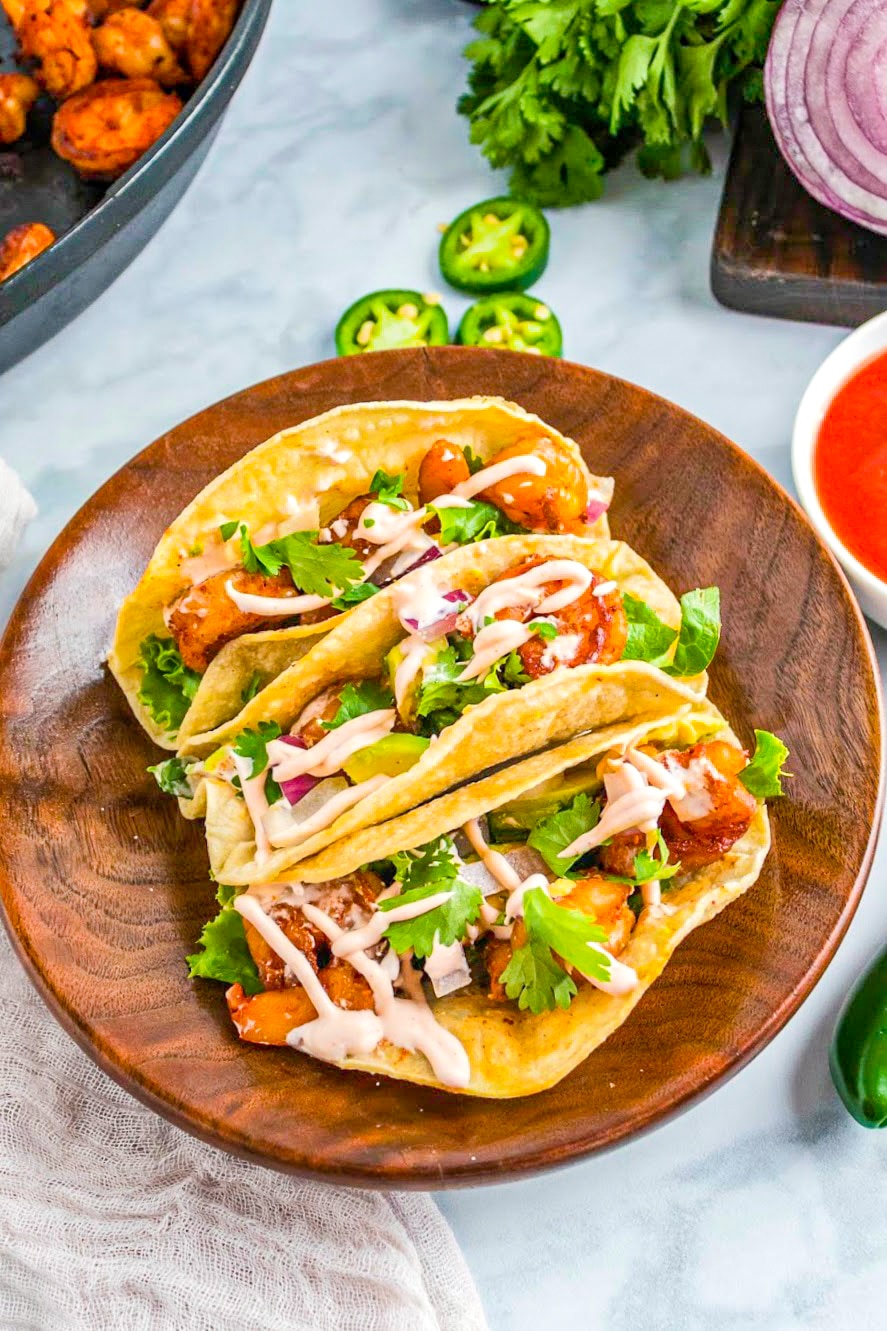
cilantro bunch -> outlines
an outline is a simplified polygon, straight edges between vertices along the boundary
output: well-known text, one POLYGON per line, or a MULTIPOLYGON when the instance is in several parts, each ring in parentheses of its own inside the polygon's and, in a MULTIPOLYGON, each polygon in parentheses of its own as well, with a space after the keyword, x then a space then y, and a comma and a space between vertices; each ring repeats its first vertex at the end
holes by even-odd
POLYGON ((711 167, 701 133, 709 118, 726 125, 728 94, 735 88, 746 100, 761 100, 762 65, 780 0, 490 0, 475 22, 480 37, 468 46, 469 90, 459 101, 459 110, 470 118, 470 136, 495 167, 510 168, 512 192, 541 206, 565 206, 594 200, 602 194, 604 174, 636 148, 638 168, 647 176, 674 179, 688 167, 706 173, 711 167))

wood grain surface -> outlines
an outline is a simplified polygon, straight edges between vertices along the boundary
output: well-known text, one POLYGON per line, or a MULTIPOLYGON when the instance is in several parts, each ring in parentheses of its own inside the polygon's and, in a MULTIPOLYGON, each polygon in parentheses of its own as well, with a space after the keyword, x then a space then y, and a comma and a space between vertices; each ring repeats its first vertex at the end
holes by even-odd
POLYGON ((887 308, 887 239, 854 225, 816 202, 799 184, 780 155, 762 107, 744 108, 737 128, 718 219, 711 261, 711 286, 718 300, 729 307, 754 313, 806 321, 855 326, 887 308))
POLYGON ((363 1184, 428 1187, 495 1180, 576 1159, 656 1124, 734 1073, 778 1031, 821 975, 853 913, 870 864, 881 797, 881 724, 878 686, 868 635, 841 574, 799 510, 753 461, 703 423, 638 388, 581 366, 505 352, 444 348, 360 356, 316 365, 263 383, 208 409, 155 442, 106 483, 58 538, 25 591, 0 649, 0 887, 8 931, 25 965, 56 1016, 99 1064, 148 1105, 217 1146, 282 1169, 363 1184), (157 756, 102 665, 118 605, 134 584, 164 526, 211 476, 271 433, 347 400, 457 397, 475 393, 506 394, 578 440, 592 469, 618 478, 612 527, 650 559, 678 592, 715 582, 721 586, 726 629, 712 675, 712 695, 747 741, 755 725, 780 732, 792 749, 791 795, 773 807, 774 846, 758 885, 724 915, 692 936, 623 1028, 556 1089, 518 1101, 479 1101, 332 1069, 291 1052, 241 1046, 226 1015, 222 986, 188 979, 183 959, 214 906, 200 827, 183 821, 144 770, 157 756))

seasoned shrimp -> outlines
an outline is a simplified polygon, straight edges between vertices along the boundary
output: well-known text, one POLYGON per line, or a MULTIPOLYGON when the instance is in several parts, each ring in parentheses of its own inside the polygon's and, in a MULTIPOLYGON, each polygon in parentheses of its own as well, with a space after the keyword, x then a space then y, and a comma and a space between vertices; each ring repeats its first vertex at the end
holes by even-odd
POLYGON ((240 0, 191 0, 186 41, 186 50, 189 67, 195 79, 199 82, 209 70, 220 52, 232 29, 239 9, 240 0))
POLYGON ((584 516, 588 503, 588 491, 586 477, 580 465, 558 444, 548 437, 527 442, 518 440, 502 449, 485 465, 492 466, 512 458, 529 455, 546 462, 546 473, 541 476, 525 473, 519 473, 493 484, 479 494, 480 498, 495 505, 511 520, 533 531, 559 532, 571 529, 584 516))
POLYGON ((87 7, 91 20, 95 23, 103 22, 108 16, 124 9, 132 7, 133 0, 86 0, 87 7))
POLYGON ((504 1002, 508 998, 501 978, 515 951, 527 943, 527 935, 523 920, 519 919, 515 923, 513 931, 510 939, 498 939, 492 936, 486 943, 483 957, 490 983, 489 996, 494 1002, 504 1002))
POLYGON ((172 50, 180 57, 184 54, 187 42, 190 17, 191 0, 151 0, 146 12, 159 23, 172 50))
POLYGON ((669 751, 662 755, 662 762, 671 769, 683 769, 690 779, 686 800, 666 804, 659 824, 672 859, 680 860, 686 870, 714 862, 735 844, 747 831, 757 810, 757 801, 737 777, 747 762, 747 752, 725 741, 716 740, 699 742, 687 751, 669 751))
POLYGON ((97 60, 92 43, 88 9, 82 0, 25 0, 18 22, 11 17, 23 56, 36 62, 35 78, 54 99, 62 101, 93 83, 97 73, 97 60))
POLYGON ((358 682, 343 680, 320 693, 304 708, 291 732, 304 742, 306 747, 311 748, 329 734, 323 723, 332 721, 340 707, 342 692, 346 684, 358 682))
POLYGON ((444 439, 438 439, 431 446, 421 461, 418 477, 418 485, 420 504, 426 505, 443 495, 452 492, 456 486, 469 479, 471 473, 462 449, 444 439))
POLYGON ((243 634, 271 626, 281 627, 281 617, 268 618, 239 609, 226 590, 229 579, 238 591, 265 596, 278 597, 295 590, 288 569, 283 569, 275 576, 258 573, 249 573, 241 569, 224 570, 189 588, 172 604, 167 615, 168 627, 187 667, 202 673, 225 644, 243 634))
MULTIPOLYGON (((525 671, 533 680, 560 668, 596 663, 609 664, 620 660, 627 640, 628 626, 620 592, 616 589, 597 596, 594 590, 605 581, 594 572, 589 587, 570 604, 548 616, 557 629, 557 637, 548 641, 536 635, 517 649, 525 671)), ((524 622, 537 616, 535 609, 526 607, 506 607, 497 613, 496 619, 513 619, 524 622)), ((502 573, 496 581, 518 577, 528 570, 545 562, 543 557, 534 557, 502 573)), ((471 619, 466 615, 459 618, 457 627, 464 636, 472 636, 471 619)), ((544 584, 544 593, 548 595, 565 585, 559 581, 544 584)))
POLYGON ((28 263, 40 253, 54 243, 56 237, 50 228, 41 223, 26 223, 10 230, 0 243, 0 282, 5 280, 28 263))
POLYGON ((185 82, 187 77, 179 63, 158 20, 136 8, 123 8, 111 15, 93 33, 93 43, 100 65, 105 69, 129 78, 152 77, 163 86, 170 87, 185 82))
POLYGON ((25 131, 27 115, 39 95, 39 87, 35 80, 27 75, 19 73, 0 73, 0 144, 10 144, 21 138, 25 131))
POLYGON ((557 899, 557 904, 565 908, 578 910, 591 917, 608 935, 603 945, 614 955, 619 955, 627 945, 635 925, 635 917, 627 902, 631 890, 630 886, 608 879, 596 874, 590 874, 577 881, 569 893, 557 899))
POLYGON ((272 1046, 284 1046, 287 1042, 287 1035, 295 1028, 312 1020, 317 1013, 305 989, 293 986, 285 989, 267 990, 251 997, 246 994, 240 984, 235 984, 226 991, 226 999, 230 1015, 240 1038, 247 1042, 272 1046))
POLYGON ((81 175, 87 178, 114 178, 131 166, 165 131, 182 109, 182 102, 175 93, 165 91, 151 78, 102 80, 76 94, 61 105, 54 116, 51 145, 58 155, 72 163, 81 175))
POLYGON ((377 498, 372 494, 364 494, 353 499, 326 528, 322 529, 320 536, 320 543, 335 543, 355 551, 359 559, 365 560, 375 548, 372 543, 356 535, 360 519, 366 507, 377 498))

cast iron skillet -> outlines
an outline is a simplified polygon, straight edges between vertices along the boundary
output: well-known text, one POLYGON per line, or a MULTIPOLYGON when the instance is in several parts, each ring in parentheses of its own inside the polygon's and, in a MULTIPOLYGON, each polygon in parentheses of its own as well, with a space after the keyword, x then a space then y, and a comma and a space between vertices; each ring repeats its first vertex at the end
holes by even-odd
MULTIPOLYGON (((53 153, 49 143, 53 104, 42 98, 29 119, 28 136, 0 155, 0 235, 23 222, 44 221, 61 237, 59 241, 0 286, 0 372, 42 344, 76 316, 120 274, 166 218, 191 181, 209 149, 222 116, 253 56, 270 10, 271 0, 246 0, 226 46, 173 125, 133 167, 110 186, 81 181, 71 167, 53 153)), ((0 65, 12 69, 15 39, 0 15, 0 65)))

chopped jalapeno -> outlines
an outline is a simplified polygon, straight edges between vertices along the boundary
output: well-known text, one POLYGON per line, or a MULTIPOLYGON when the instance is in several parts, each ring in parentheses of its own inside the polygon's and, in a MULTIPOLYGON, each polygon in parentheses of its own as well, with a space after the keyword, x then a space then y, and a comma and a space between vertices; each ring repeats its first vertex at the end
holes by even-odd
POLYGON ((351 305, 340 318, 335 331, 335 342, 338 355, 347 355, 398 348, 448 344, 449 330, 445 312, 435 300, 416 291, 391 289, 379 291, 365 295, 351 305))
POLYGON ((460 214, 446 229, 440 242, 439 262, 442 275, 452 286, 467 292, 480 294, 511 290, 524 290, 538 280, 545 268, 548 258, 550 234, 548 224, 542 213, 530 204, 508 198, 498 198, 482 202, 460 214))
POLYGON ((562 335, 559 322, 547 305, 532 296, 517 292, 495 294, 480 300, 467 310, 459 326, 457 339, 462 345, 514 350, 559 357, 562 351, 562 335))

